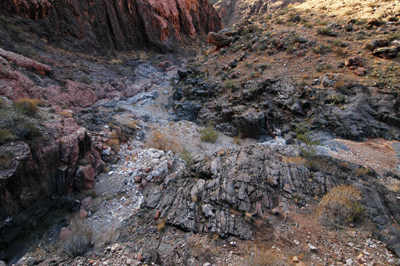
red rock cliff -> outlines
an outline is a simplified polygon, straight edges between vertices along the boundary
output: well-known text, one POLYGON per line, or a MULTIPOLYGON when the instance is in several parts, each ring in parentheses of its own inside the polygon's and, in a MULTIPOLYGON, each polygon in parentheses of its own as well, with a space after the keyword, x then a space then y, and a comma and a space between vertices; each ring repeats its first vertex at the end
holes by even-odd
POLYGON ((174 40, 181 40, 182 33, 192 37, 198 34, 205 34, 211 31, 218 31, 222 26, 220 17, 208 0, 99 0, 95 1, 87 0, 6 0, 0 2, 0 13, 7 15, 18 15, 37 21, 43 36, 49 40, 62 43, 65 39, 71 41, 71 36, 80 41, 74 41, 74 48, 80 49, 95 48, 114 48, 122 50, 146 46, 154 46, 160 49, 171 49, 174 40))

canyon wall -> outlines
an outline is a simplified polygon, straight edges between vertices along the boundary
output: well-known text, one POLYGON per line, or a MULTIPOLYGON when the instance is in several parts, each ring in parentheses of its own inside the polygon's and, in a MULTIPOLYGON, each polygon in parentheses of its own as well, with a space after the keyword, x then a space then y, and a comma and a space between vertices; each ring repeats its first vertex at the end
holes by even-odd
POLYGON ((182 41, 183 34, 192 37, 208 33, 210 31, 217 31, 222 28, 221 20, 217 12, 207 0, 101 0, 97 1, 85 0, 80 1, 76 0, 9 0, 0 2, 0 14, 7 15, 15 15, 31 19, 37 22, 38 29, 35 29, 40 37, 59 44, 71 43, 70 48, 79 50, 96 49, 114 49, 123 50, 146 47, 152 47, 162 51, 173 49, 174 41, 182 41))

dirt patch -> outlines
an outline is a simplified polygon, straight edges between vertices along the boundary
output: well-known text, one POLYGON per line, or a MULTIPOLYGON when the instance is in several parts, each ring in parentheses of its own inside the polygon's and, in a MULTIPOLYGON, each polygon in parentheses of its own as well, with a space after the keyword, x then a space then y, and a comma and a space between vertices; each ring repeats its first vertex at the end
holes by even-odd
POLYGON ((400 13, 400 4, 398 1, 390 0, 383 1, 373 0, 346 0, 342 1, 320 0, 310 0, 300 4, 295 4, 295 8, 302 10, 310 10, 314 12, 316 11, 319 13, 328 13, 331 15, 336 15, 337 17, 344 18, 369 19, 380 18, 381 16, 394 15, 400 13))

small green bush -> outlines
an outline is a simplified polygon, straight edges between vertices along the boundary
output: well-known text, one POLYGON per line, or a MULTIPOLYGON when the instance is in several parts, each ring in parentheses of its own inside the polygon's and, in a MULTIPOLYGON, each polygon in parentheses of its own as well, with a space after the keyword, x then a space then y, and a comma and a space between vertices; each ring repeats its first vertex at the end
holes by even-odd
POLYGON ((214 143, 217 141, 219 134, 217 130, 216 131, 212 125, 209 125, 208 127, 199 131, 201 135, 200 138, 201 141, 204 142, 214 143))
POLYGON ((191 152, 186 149, 187 148, 182 148, 180 156, 182 160, 186 162, 186 164, 190 165, 193 162, 194 158, 191 152))
POLYGON ((8 129, 0 129, 0 144, 3 144, 7 142, 8 141, 15 139, 15 135, 13 134, 12 130, 8 129))
POLYGON ((347 96, 340 94, 336 94, 338 95, 333 95, 328 97, 328 102, 331 104, 337 105, 341 105, 345 103, 346 103, 347 99, 347 96))
POLYGON ((326 45, 321 43, 319 45, 313 48, 313 51, 317 54, 325 54, 329 52, 331 52, 331 47, 330 45, 326 45))

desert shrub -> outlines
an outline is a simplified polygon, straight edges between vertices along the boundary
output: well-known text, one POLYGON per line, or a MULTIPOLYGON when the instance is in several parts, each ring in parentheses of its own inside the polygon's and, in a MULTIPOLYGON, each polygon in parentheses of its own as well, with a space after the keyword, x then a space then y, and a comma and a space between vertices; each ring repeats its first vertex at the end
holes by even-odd
POLYGON ((157 230, 159 231, 163 231, 165 229, 166 221, 165 219, 160 219, 157 224, 157 230))
POLYGON ((128 139, 127 138, 124 132, 118 131, 113 131, 110 136, 111 139, 115 139, 119 141, 120 142, 124 142, 128 139))
POLYGON ((191 164, 193 162, 194 158, 190 151, 189 152, 186 148, 182 148, 181 153, 180 151, 180 156, 182 160, 186 162, 186 164, 191 164))
POLYGON ((117 113, 126 111, 127 110, 123 107, 117 107, 115 110, 117 113))
POLYGON ((38 128, 33 124, 29 122, 24 121, 24 122, 17 125, 13 128, 13 132, 19 137, 22 139, 30 141, 35 139, 38 138, 42 137, 42 134, 38 128))
POLYGON ((0 144, 3 144, 7 142, 8 141, 15 139, 15 135, 13 133, 10 129, 0 129, 0 144))
POLYGON ((69 256, 70 257, 75 257, 84 255, 94 245, 93 236, 93 228, 89 226, 89 224, 83 220, 77 219, 73 219, 69 227, 71 228, 71 233, 66 236, 65 238, 60 240, 58 250, 60 254, 69 256))
POLYGON ((238 90, 239 89, 239 85, 237 81, 233 80, 228 80, 223 84, 223 88, 226 88, 231 90, 231 92, 234 92, 238 90))
POLYGON ((73 116, 71 112, 66 111, 62 111, 58 114, 61 116, 65 118, 72 118, 72 116, 73 116))
POLYGON ((341 105, 345 103, 346 103, 347 99, 347 96, 340 94, 336 94, 338 95, 332 95, 327 98, 329 104, 337 105, 341 105))
POLYGON ((218 131, 214 129, 213 125, 210 124, 210 125, 205 128, 206 129, 199 130, 200 134, 200 140, 203 142, 215 143, 217 140, 219 135, 218 131))
POLYGON ((329 64, 323 64, 319 63, 316 67, 317 72, 323 72, 324 70, 328 70, 332 68, 333 67, 329 64))
POLYGON ((79 82, 86 84, 90 84, 91 82, 91 80, 88 76, 84 75, 79 78, 79 82))
POLYGON ((235 144, 241 146, 241 141, 240 140, 242 137, 240 133, 238 136, 234 137, 233 142, 235 144))
POLYGON ((243 261, 243 265, 248 266, 284 266, 289 265, 287 261, 287 259, 280 251, 266 247, 262 247, 258 248, 255 248, 245 256, 243 261))
POLYGON ((126 125, 126 127, 132 130, 136 130, 140 129, 139 127, 139 123, 141 123, 137 120, 135 120, 128 122, 126 125))
POLYGON ((172 150, 170 151, 177 152, 179 149, 179 144, 174 140, 168 136, 163 132, 160 130, 153 130, 146 140, 146 143, 149 148, 154 148, 160 150, 167 151, 172 150))
POLYGON ((115 151, 119 151, 120 148, 119 141, 118 139, 114 139, 112 138, 107 141, 107 145, 113 150, 115 151))
POLYGON ((44 102, 38 99, 22 98, 15 100, 14 102, 16 109, 28 115, 34 115, 39 111, 38 106, 44 106, 44 102))
POLYGON ((326 27, 322 28, 319 28, 317 29, 317 33, 321 35, 331 35, 333 33, 330 27, 326 27))
POLYGON ((341 47, 337 47, 334 51, 336 55, 340 56, 344 56, 348 53, 341 47))
POLYGON ((12 164, 12 160, 11 153, 8 151, 1 148, 0 151, 0 170, 2 170, 10 168, 12 164))
POLYGON ((326 226, 336 228, 340 226, 344 226, 348 224, 358 220, 364 216, 365 212, 365 208, 360 203, 362 196, 361 192, 352 185, 340 185, 335 187, 329 192, 325 195, 324 195, 317 208, 316 213, 321 222, 326 226))
POLYGON ((317 54, 325 54, 331 52, 331 47, 330 45, 326 45, 322 43, 319 44, 319 45, 313 48, 313 51, 317 54))
POLYGON ((296 139, 297 139, 303 142, 309 146, 317 145, 320 143, 309 136, 308 129, 307 125, 304 123, 300 123, 298 124, 297 124, 295 129, 296 135, 296 139))

